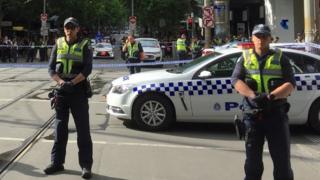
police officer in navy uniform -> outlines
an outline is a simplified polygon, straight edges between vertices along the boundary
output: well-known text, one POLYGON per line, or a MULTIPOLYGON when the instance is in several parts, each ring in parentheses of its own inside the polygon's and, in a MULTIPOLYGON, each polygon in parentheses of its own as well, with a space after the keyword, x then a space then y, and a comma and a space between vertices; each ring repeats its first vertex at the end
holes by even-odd
POLYGON ((287 97, 291 94, 295 87, 295 81, 291 65, 287 57, 278 49, 270 49, 269 46, 272 40, 270 28, 262 23, 254 27, 252 34, 252 40, 254 44, 254 49, 244 50, 243 55, 238 61, 234 70, 232 77, 232 82, 235 88, 240 94, 244 96, 243 107, 244 119, 246 135, 245 140, 246 154, 245 167, 245 180, 260 180, 264 169, 262 160, 264 142, 266 137, 274 168, 273 174, 275 180, 293 180, 293 172, 291 168, 290 157, 290 138, 287 113, 290 106, 287 101, 287 97))
POLYGON ((48 175, 64 170, 64 166, 66 151, 66 147, 68 139, 68 128, 69 112, 71 111, 77 131, 77 142, 79 150, 78 155, 80 167, 82 168, 82 177, 86 179, 92 177, 91 170, 93 161, 92 156, 92 142, 90 134, 89 119, 88 91, 87 90, 87 78, 92 70, 92 52, 90 42, 88 39, 80 39, 77 35, 80 29, 77 19, 71 17, 64 20, 64 29, 65 37, 58 38, 54 47, 53 47, 49 63, 49 73, 52 79, 57 82, 60 87, 58 94, 57 104, 55 108, 56 112, 55 129, 55 139, 51 154, 51 164, 43 171, 48 175))

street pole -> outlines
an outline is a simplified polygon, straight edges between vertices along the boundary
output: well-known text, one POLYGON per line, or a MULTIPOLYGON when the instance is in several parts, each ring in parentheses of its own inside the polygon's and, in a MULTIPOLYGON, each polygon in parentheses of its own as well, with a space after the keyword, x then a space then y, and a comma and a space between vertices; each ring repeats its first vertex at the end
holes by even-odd
MULTIPOLYGON (((43 0, 43 15, 47 14, 46 13, 46 0, 43 0)), ((44 45, 47 45, 47 40, 45 35, 43 33, 42 40, 44 43, 44 45)), ((46 21, 42 21, 42 28, 45 24, 46 26, 46 21)))
POLYGON ((193 11, 191 14, 192 22, 192 27, 191 36, 193 39, 196 35, 195 34, 195 21, 194 23, 195 20, 193 11))
POLYGON ((43 12, 45 15, 46 11, 46 0, 44 0, 43 7, 43 12))
MULTIPOLYGON (((210 48, 211 44, 211 27, 205 27, 205 48, 210 48)), ((204 7, 211 5, 212 0, 205 0, 204 3, 204 7)))
POLYGON ((314 6, 313 1, 314 0, 304 0, 304 20, 305 42, 312 42, 313 40, 313 35, 312 31, 314 19, 313 15, 314 15, 312 6, 314 6))
POLYGON ((131 16, 134 16, 134 0, 131 0, 131 16))
MULTIPOLYGON (((134 0, 131 0, 131 15, 133 18, 134 14, 134 0)), ((132 28, 131 30, 131 34, 134 35, 134 29, 132 28)))

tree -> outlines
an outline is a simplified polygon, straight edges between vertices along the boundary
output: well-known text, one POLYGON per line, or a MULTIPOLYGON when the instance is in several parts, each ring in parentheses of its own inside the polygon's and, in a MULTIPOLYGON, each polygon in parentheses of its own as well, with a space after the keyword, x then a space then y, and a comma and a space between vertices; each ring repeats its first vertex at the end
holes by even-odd
MULTIPOLYGON (((0 0, 0 24, 1 24, 3 20, 5 17, 6 16, 12 12, 17 12, 17 11, 23 4, 23 2, 18 0, 0 0)), ((0 25, 0 38, 2 37, 2 29, 0 25)))
MULTIPOLYGON (((166 36, 173 35, 177 34, 180 25, 180 21, 185 20, 187 16, 185 14, 190 14, 192 6, 195 4, 194 0, 178 0, 180 1, 172 0, 145 0, 141 1, 135 0, 134 3, 134 8, 135 16, 137 16, 137 22, 140 27, 144 27, 146 35, 152 35, 151 31, 152 32, 160 32, 166 36)), ((129 13, 131 10, 131 0, 121 0, 127 8, 129 13)))

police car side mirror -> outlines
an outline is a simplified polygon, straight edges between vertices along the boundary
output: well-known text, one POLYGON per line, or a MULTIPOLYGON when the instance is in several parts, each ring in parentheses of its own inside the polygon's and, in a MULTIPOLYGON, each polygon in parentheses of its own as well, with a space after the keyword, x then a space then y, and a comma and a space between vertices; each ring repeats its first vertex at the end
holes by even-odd
POLYGON ((204 79, 212 77, 212 73, 210 71, 204 70, 205 71, 201 71, 198 77, 201 79, 204 79))

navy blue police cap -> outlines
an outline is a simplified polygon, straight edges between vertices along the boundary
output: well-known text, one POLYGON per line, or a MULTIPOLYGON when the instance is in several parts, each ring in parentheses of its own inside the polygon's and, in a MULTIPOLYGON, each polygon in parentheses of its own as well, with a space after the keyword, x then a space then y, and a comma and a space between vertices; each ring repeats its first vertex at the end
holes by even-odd
POLYGON ((80 26, 79 25, 78 20, 77 19, 73 17, 68 17, 70 18, 65 19, 64 24, 65 27, 67 24, 71 24, 75 26, 76 27, 80 26))
POLYGON ((255 25, 252 32, 252 35, 260 34, 267 35, 271 35, 271 31, 269 27, 267 25, 261 24, 257 24, 259 25, 255 25))

